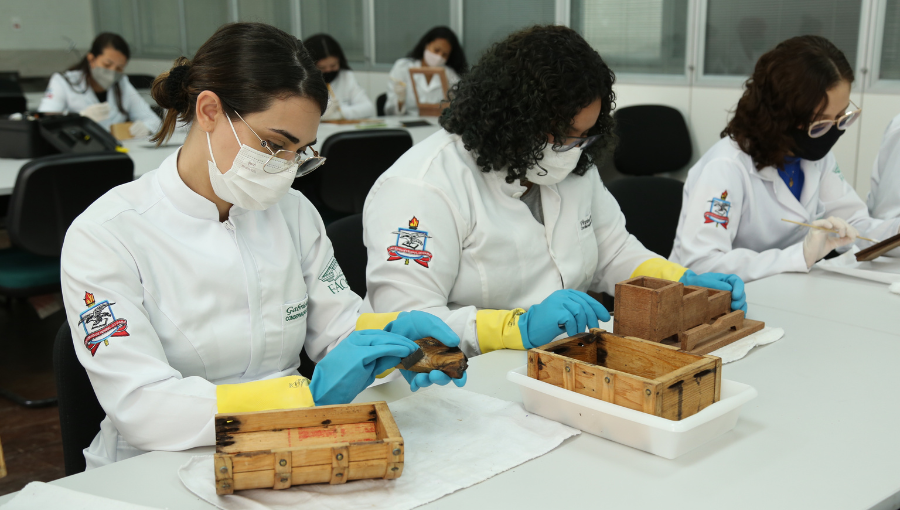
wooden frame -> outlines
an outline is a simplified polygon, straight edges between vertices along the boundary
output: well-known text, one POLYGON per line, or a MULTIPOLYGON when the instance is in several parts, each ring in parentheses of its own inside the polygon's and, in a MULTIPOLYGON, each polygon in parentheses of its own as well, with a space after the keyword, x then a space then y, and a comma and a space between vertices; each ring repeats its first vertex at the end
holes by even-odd
POLYGON ((722 362, 720 358, 712 356, 700 356, 681 352, 675 347, 637 338, 615 335, 600 329, 593 329, 589 332, 560 340, 528 351, 528 376, 577 393, 632 409, 676 421, 695 414, 720 399, 722 362))
POLYGON ((672 345, 678 345, 682 351, 700 355, 707 354, 760 330, 765 326, 764 322, 746 319, 742 311, 731 311, 731 292, 695 286, 686 286, 678 282, 648 277, 636 277, 616 284, 615 292, 614 333, 672 345))
POLYGON ((7 470, 6 468, 4 456, 2 448, 2 443, 0 443, 0 478, 7 476, 7 470))
POLYGON ((378 478, 393 479, 401 477, 405 455, 403 439, 385 402, 322 406, 312 408, 227 414, 218 414, 215 419, 216 433, 215 474, 217 495, 231 494, 236 490, 263 488, 284 489, 294 485, 318 483, 342 484, 350 480, 378 478))
POLYGON ((416 100, 420 116, 440 116, 441 112, 448 106, 447 97, 449 89, 448 81, 444 67, 419 67, 409 69, 411 84, 416 100), (424 76, 426 83, 430 83, 432 76, 436 75, 440 76, 443 91, 442 95, 443 99, 438 103, 424 103, 420 101, 419 96, 414 77, 417 73, 424 76))
POLYGON ((873 260, 896 248, 900 247, 900 233, 863 250, 861 250, 855 255, 857 262, 869 261, 873 260))

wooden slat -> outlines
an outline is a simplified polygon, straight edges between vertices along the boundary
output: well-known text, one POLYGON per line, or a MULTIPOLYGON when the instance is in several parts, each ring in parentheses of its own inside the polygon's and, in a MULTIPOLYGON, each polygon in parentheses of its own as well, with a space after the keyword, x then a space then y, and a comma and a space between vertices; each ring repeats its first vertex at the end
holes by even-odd
POLYGON ((331 480, 332 472, 331 464, 327 465, 321 465, 298 467, 292 468, 292 480, 294 485, 301 485, 321 483, 327 483, 331 480))
POLYGON ((710 318, 709 313, 709 306, 708 289, 694 286, 684 286, 682 325, 681 330, 686 330, 709 322, 710 318))
POLYGON ((332 470, 329 482, 331 484, 343 484, 347 482, 349 473, 348 471, 350 462, 348 445, 340 445, 332 448, 332 470))
POLYGON ((709 316, 708 320, 714 319, 731 311, 731 292, 712 289, 708 289, 709 299, 708 297, 709 316))
POLYGON ((381 460, 374 460, 358 462, 351 462, 348 467, 346 476, 348 480, 355 480, 377 478, 384 478, 389 463, 383 459, 381 460))
POLYGON ((587 363, 593 364, 597 364, 597 354, 596 345, 599 339, 595 332, 577 334, 568 338, 563 342, 558 342, 539 348, 542 350, 587 363))
POLYGON ((0 478, 7 476, 7 470, 4 457, 2 446, 2 444, 0 444, 0 478))
POLYGON ((218 442, 216 452, 221 453, 233 453, 259 451, 325 444, 347 442, 373 441, 377 439, 376 432, 376 424, 371 422, 287 429, 233 434, 227 441, 218 442))
POLYGON ((216 414, 216 430, 217 438, 220 434, 229 435, 235 433, 241 433, 292 428, 309 427, 358 423, 369 421, 374 422, 376 418, 374 403, 335 405, 300 409, 267 411, 247 413, 216 414))
POLYGON ((404 444, 400 441, 393 441, 385 444, 386 448, 385 452, 388 460, 385 467, 384 479, 394 479, 399 477, 402 473, 404 463, 405 449, 404 444))
POLYGON ((900 246, 900 234, 897 234, 858 252, 855 256, 858 262, 870 261, 900 246))
MULTIPOLYGON (((387 478, 386 473, 389 469, 389 464, 384 460, 369 460, 357 462, 349 462, 346 469, 348 480, 354 480, 374 478, 387 478)), ((332 465, 317 465, 316 466, 296 467, 291 470, 291 478, 293 485, 302 485, 320 483, 329 483, 332 477, 332 465)), ((235 473, 234 490, 242 490, 264 488, 273 488, 275 481, 275 472, 273 468, 266 470, 239 473, 235 473)), ((394 478, 399 477, 402 467, 396 472, 394 478)))
POLYGON ((274 477, 274 489, 284 489, 289 488, 292 484, 292 465, 291 452, 287 451, 281 451, 273 454, 275 476, 274 477))
POLYGON ((598 350, 598 361, 603 358, 602 366, 621 372, 640 376, 649 379, 653 379, 694 362, 699 358, 697 356, 681 352, 669 346, 641 339, 623 337, 606 333, 602 335, 602 341, 598 350))
POLYGON ((234 486, 232 460, 229 456, 216 454, 214 458, 214 464, 216 484, 216 491, 218 495, 232 494, 234 490, 234 486))
POLYGON ((720 366, 714 360, 709 360, 704 364, 694 367, 688 373, 681 373, 664 384, 662 390, 662 405, 659 416, 672 420, 680 420, 695 414, 713 403, 717 400, 716 395, 717 380, 720 380, 720 366))
MULTIPOLYGON (((297 447, 283 450, 292 452, 292 467, 298 467, 316 465, 331 465, 331 447, 335 444, 329 444, 312 447, 297 447)), ((274 452, 253 452, 251 453, 239 453, 231 456, 235 472, 241 472, 271 469, 274 461, 274 452)), ((385 459, 385 443, 379 440, 370 442, 356 443, 350 443, 349 450, 351 460, 363 461, 385 459)))
POLYGON ((616 372, 607 370, 598 374, 598 376, 602 381, 597 384, 602 384, 601 397, 600 395, 601 400, 608 402, 614 402, 616 379, 616 372))
POLYGON ((763 329, 765 325, 764 322, 745 319, 742 311, 735 311, 716 320, 713 327, 709 329, 701 329, 703 326, 694 329, 689 332, 685 332, 686 337, 689 333, 696 336, 682 343, 689 345, 693 342, 693 347, 687 350, 692 354, 701 355, 707 354, 763 329))
POLYGON ((683 332, 679 335, 680 339, 681 349, 685 351, 691 351, 696 348, 698 344, 728 331, 735 331, 739 329, 743 326, 744 316, 743 311, 738 310, 720 317, 710 324, 704 324, 683 332))
POLYGON ((377 418, 376 425, 376 439, 380 439, 384 440, 391 439, 398 439, 402 438, 400 431, 396 424, 388 406, 385 402, 376 402, 374 406, 377 418))

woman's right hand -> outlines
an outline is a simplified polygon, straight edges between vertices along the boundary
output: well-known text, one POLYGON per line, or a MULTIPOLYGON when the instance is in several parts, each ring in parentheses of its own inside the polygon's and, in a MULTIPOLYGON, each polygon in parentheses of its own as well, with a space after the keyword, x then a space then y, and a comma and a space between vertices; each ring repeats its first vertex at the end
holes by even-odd
POLYGON ((342 341, 317 364, 310 383, 310 391, 316 405, 347 404, 374 381, 376 376, 399 364, 402 358, 410 355, 419 348, 416 343, 401 335, 380 330, 361 330, 352 333, 342 341))
POLYGON ((823 258, 833 250, 839 247, 853 243, 859 234, 856 229, 841 218, 833 216, 826 219, 820 219, 812 222, 813 226, 837 231, 837 235, 831 232, 824 230, 810 228, 803 242, 803 251, 807 267, 811 268, 817 261, 823 258))

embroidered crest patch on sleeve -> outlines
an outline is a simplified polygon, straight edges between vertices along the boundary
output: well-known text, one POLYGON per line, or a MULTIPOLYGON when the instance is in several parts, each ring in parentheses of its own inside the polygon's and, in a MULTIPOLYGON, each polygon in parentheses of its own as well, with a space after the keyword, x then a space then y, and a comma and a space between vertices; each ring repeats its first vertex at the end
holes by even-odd
POLYGON ((101 342, 108 346, 110 337, 118 337, 131 336, 126 330, 127 322, 125 318, 117 318, 114 313, 112 307, 116 303, 112 303, 107 300, 97 303, 92 293, 85 292, 84 302, 88 308, 80 314, 79 324, 83 327, 86 335, 84 342, 85 347, 89 349, 94 357, 101 342))
POLYGON ((332 257, 321 274, 319 276, 319 280, 326 284, 329 290, 334 294, 350 287, 345 276, 336 259, 332 257))
POLYGON ((728 194, 727 190, 722 193, 720 198, 714 198, 709 201, 711 203, 710 210, 704 213, 705 223, 715 223, 717 227, 720 225, 727 229, 729 221, 728 215, 732 204, 726 200, 728 194))
POLYGON ((397 236, 395 245, 387 247, 389 256, 388 261, 391 261, 404 259, 404 264, 408 266, 410 259, 427 269, 432 258, 432 253, 425 250, 427 239, 431 238, 426 231, 419 229, 419 220, 414 216, 408 223, 409 228, 398 228, 398 231, 392 233, 397 236))

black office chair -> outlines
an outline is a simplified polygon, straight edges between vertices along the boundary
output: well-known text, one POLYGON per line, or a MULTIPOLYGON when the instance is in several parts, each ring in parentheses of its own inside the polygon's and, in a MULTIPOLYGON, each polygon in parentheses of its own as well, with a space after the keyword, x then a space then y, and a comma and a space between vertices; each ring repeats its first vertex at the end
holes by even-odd
POLYGON ((135 74, 129 74, 128 77, 130 84, 136 89, 150 89, 154 80, 155 80, 156 76, 151 75, 135 74))
POLYGON ((681 113, 673 108, 661 105, 638 105, 615 110, 616 132, 619 137, 619 142, 614 155, 614 163, 617 170, 623 174, 640 176, 680 170, 690 162, 692 155, 692 147, 689 130, 681 113))
POLYGON ((27 108, 27 101, 22 88, 18 71, 0 71, 0 115, 24 112, 27 108))
POLYGON ((380 175, 392 165, 404 153, 413 146, 412 139, 408 131, 400 129, 371 129, 367 130, 339 132, 327 138, 322 146, 321 155, 328 159, 323 167, 316 171, 320 180, 318 192, 319 197, 326 208, 344 214, 360 213, 369 190, 380 175))
POLYGON ((666 259, 671 253, 676 233, 682 203, 683 183, 675 179, 655 176, 648 177, 627 177, 612 181, 606 186, 618 202, 626 220, 626 229, 632 234, 648 249, 666 259))
POLYGON ((85 459, 83 455, 83 449, 87 448, 100 430, 100 424, 106 415, 99 403, 86 371, 77 358, 73 338, 67 321, 61 327, 56 337, 53 352, 53 364, 56 381, 61 433, 63 445, 65 471, 67 476, 85 471, 85 459))
POLYGON ((376 101, 376 108, 377 116, 381 117, 385 115, 385 106, 387 99, 387 95, 388 94, 384 93, 377 96, 376 101))
MULTIPOLYGON (((9 298, 25 298, 60 291, 60 255, 65 234, 72 221, 100 196, 115 186, 133 180, 133 162, 127 155, 115 152, 96 153, 60 154, 34 159, 20 169, 9 204, 7 226, 13 247, 0 250, 0 295, 9 298)), ((39 407, 54 404, 56 399, 32 400, 0 388, 0 395, 26 407, 39 407)))
POLYGON ((358 213, 335 221, 327 226, 326 230, 328 237, 331 241, 334 249, 334 255, 343 272, 352 291, 363 298, 366 294, 366 276, 367 250, 363 240, 363 231, 362 214, 358 213))

